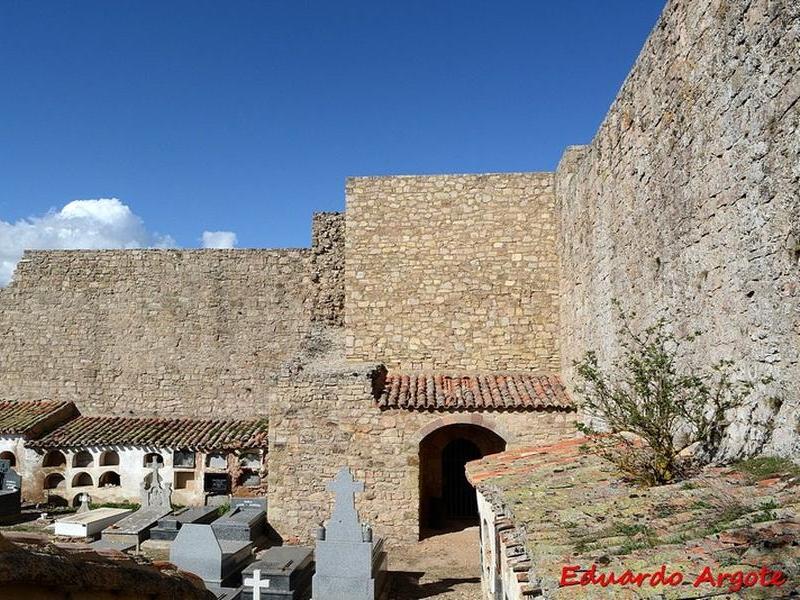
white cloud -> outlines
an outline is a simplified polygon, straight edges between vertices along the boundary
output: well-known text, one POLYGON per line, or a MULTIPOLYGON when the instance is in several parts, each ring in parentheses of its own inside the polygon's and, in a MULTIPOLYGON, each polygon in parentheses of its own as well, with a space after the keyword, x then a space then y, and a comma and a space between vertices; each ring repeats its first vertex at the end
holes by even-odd
POLYGON ((227 249, 234 248, 237 242, 237 237, 235 233, 230 231, 204 231, 202 234, 202 244, 203 248, 227 249))
POLYGON ((0 220, 0 286, 4 286, 10 281, 16 264, 25 249, 108 249, 154 247, 175 247, 175 240, 168 236, 159 235, 148 231, 141 218, 132 212, 129 207, 115 198, 109 199, 77 200, 68 203, 59 212, 51 211, 43 216, 30 218, 11 223, 0 220))

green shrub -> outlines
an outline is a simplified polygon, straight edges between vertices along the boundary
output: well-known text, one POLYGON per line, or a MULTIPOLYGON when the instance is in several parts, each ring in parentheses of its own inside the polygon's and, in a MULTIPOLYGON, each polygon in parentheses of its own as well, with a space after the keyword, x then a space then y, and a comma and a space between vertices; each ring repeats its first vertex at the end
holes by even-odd
POLYGON ((683 450, 696 443, 695 460, 711 457, 718 448, 728 423, 726 413, 742 404, 753 390, 752 382, 732 379, 733 362, 724 360, 712 365, 703 373, 681 370, 675 359, 697 338, 699 332, 680 338, 669 332, 667 320, 662 319, 638 333, 631 329, 628 317, 617 306, 623 325, 621 333, 622 356, 607 373, 602 370, 595 352, 587 352, 581 361, 575 363, 579 384, 577 388, 585 412, 600 419, 608 431, 601 432, 581 423, 578 427, 589 439, 591 451, 611 461, 627 477, 639 483, 650 486, 670 483, 686 475, 691 462, 680 455, 683 450))

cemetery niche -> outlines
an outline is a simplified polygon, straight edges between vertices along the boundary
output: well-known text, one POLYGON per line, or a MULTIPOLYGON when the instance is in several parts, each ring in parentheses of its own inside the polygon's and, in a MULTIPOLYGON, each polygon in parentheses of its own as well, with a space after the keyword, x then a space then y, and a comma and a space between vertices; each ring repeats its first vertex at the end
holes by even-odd
POLYGON ((231 492, 230 476, 226 473, 206 473, 204 477, 204 491, 210 495, 225 495, 231 492))
POLYGON ((22 484, 20 475, 15 470, 8 459, 0 459, 0 517, 5 517, 14 516, 20 513, 21 507, 21 490, 22 484))
POLYGON ((173 454, 173 466, 176 468, 195 468, 196 457, 195 452, 186 450, 176 450, 173 454))
POLYGON ((315 555, 316 571, 313 577, 313 597, 326 600, 379 600, 385 598, 388 592, 387 557, 382 538, 374 539, 370 525, 360 523, 355 506, 355 492, 364 492, 364 483, 355 481, 349 469, 343 467, 328 485, 327 489, 336 494, 333 512, 326 524, 318 529, 315 555))

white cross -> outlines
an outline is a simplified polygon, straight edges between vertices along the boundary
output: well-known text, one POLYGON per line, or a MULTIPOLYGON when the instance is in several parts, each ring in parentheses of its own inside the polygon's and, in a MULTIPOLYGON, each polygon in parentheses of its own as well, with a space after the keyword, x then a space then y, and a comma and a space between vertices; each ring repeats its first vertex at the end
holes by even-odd
POLYGON ((268 579, 261 580, 261 569, 253 569, 253 578, 245 578, 243 582, 245 586, 249 586, 253 588, 253 600, 261 600, 261 589, 266 589, 270 587, 270 580, 268 579))

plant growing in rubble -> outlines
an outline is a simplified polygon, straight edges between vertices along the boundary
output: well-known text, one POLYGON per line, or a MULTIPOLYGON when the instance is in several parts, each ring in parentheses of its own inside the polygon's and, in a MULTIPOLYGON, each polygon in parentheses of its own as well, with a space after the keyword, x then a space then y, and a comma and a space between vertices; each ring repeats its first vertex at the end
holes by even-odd
POLYGON ((697 337, 700 331, 680 339, 670 332, 666 319, 662 319, 638 333, 631 330, 629 317, 615 304, 623 324, 620 334, 622 341, 622 356, 606 374, 600 366, 595 351, 587 352, 582 360, 574 363, 581 383, 577 387, 584 411, 603 423, 604 432, 580 423, 578 427, 588 438, 590 451, 609 460, 627 477, 649 486, 669 483, 685 476, 692 465, 710 458, 718 448, 728 422, 725 414, 742 404, 751 393, 754 386, 750 381, 733 380, 733 361, 724 360, 712 365, 705 373, 681 369, 676 360, 697 337), (680 453, 694 444, 693 458, 685 457, 680 453))

